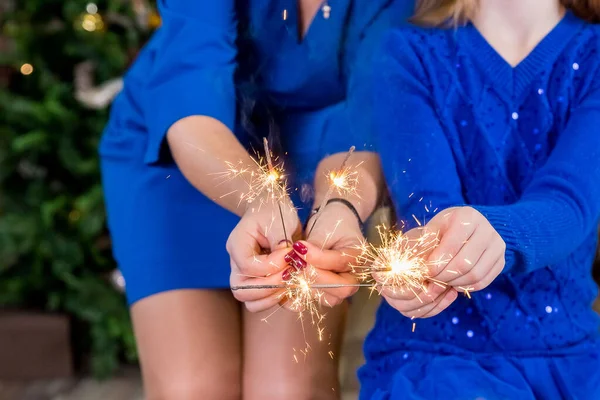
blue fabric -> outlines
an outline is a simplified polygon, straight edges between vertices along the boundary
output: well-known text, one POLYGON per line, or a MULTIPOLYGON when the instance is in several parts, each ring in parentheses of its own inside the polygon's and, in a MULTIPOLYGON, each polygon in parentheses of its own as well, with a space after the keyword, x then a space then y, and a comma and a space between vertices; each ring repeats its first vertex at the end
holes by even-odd
POLYGON ((471 354, 440 354, 429 352, 405 352, 400 359, 389 365, 385 373, 379 373, 375 376, 369 376, 362 389, 361 399, 384 400, 516 400, 570 400, 577 399, 584 400, 600 398, 600 376, 597 372, 598 364, 598 353, 591 350, 591 354, 583 354, 587 349, 581 348, 582 354, 546 357, 542 356, 532 357, 471 354))
POLYGON ((364 86, 355 84, 369 65, 373 44, 387 27, 401 24, 412 11, 413 2, 406 0, 343 0, 331 2, 331 15, 327 20, 318 12, 305 38, 299 42, 295 0, 208 1, 200 0, 158 0, 163 24, 143 50, 126 76, 124 89, 115 100, 100 148, 109 227, 113 240, 115 257, 125 277, 129 302, 163 291, 184 288, 226 288, 229 284, 229 258, 225 250, 226 239, 238 219, 192 188, 174 165, 165 144, 165 133, 174 122, 189 115, 206 115, 218 119, 235 132, 241 142, 251 148, 264 136, 281 136, 281 153, 288 151, 286 165, 297 180, 292 184, 303 189, 293 194, 304 215, 311 202, 309 186, 318 161, 325 155, 346 150, 353 144, 359 149, 368 148, 371 117, 361 106, 364 86))
POLYGON ((600 398, 599 376, 598 317, 590 308, 598 290, 591 278, 600 206, 600 29, 568 14, 515 69, 505 62, 471 24, 452 30, 409 27, 393 31, 383 42, 383 51, 375 60, 372 96, 375 111, 376 135, 386 177, 398 213, 410 229, 413 215, 426 221, 439 211, 452 206, 470 205, 482 212, 507 243, 506 266, 502 274, 484 290, 472 294, 472 299, 461 296, 439 316, 416 321, 416 331, 412 333, 412 322, 384 302, 378 311, 376 325, 365 342, 366 365, 359 371, 363 386, 361 398, 528 399, 585 399, 600 398))

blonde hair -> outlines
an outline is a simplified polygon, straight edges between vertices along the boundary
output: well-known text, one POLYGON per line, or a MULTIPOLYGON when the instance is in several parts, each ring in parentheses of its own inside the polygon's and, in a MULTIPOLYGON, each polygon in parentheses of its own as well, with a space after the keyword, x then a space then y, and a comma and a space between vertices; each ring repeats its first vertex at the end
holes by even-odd
MULTIPOLYGON (((419 25, 435 27, 444 27, 461 25, 469 21, 472 17, 478 4, 478 0, 417 0, 415 15, 412 17, 411 21, 419 25)), ((575 15, 591 23, 600 23, 600 0, 559 0, 565 7, 573 11, 575 15)))

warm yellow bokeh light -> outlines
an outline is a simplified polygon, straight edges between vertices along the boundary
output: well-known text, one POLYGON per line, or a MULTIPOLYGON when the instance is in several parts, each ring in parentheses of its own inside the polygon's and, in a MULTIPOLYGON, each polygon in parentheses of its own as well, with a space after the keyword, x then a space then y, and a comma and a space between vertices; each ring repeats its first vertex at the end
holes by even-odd
POLYGON ((102 18, 99 14, 85 14, 82 19, 81 27, 85 30, 91 32, 103 29, 104 25, 102 18))
POLYGON ((34 70, 32 65, 28 63, 26 63, 21 66, 20 71, 23 75, 30 75, 33 71, 34 70))

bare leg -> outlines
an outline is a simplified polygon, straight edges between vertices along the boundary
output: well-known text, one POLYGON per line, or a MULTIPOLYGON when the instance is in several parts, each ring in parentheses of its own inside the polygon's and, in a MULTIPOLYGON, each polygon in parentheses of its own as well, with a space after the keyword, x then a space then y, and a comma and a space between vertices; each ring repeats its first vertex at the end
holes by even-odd
POLYGON ((323 341, 319 341, 315 327, 308 321, 304 320, 304 331, 297 314, 281 309, 268 318, 266 322, 261 320, 271 313, 253 314, 243 310, 244 336, 243 400, 274 400, 283 399, 306 400, 334 400, 340 398, 338 371, 338 361, 343 335, 344 321, 348 305, 344 304, 328 311, 324 322, 325 330, 323 341), (307 341, 311 348, 305 358, 301 352, 307 345, 307 341), (297 361, 293 358, 296 354, 297 361))
POLYGON ((141 300, 133 305, 131 312, 139 351, 145 390, 147 400, 237 400, 241 399, 241 332, 240 307, 229 291, 205 290, 176 290, 155 295, 141 300))

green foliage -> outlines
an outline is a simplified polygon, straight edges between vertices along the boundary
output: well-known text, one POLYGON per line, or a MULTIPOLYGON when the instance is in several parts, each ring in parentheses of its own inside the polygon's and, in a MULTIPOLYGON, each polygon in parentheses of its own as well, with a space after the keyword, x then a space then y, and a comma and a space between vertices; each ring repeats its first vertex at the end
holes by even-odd
POLYGON ((90 0, 17 0, 7 14, 0 13, 0 39, 8 49, 0 50, 0 306, 61 312, 71 314, 77 328, 76 343, 79 349, 90 355, 90 364, 94 373, 100 377, 110 375, 121 360, 136 361, 134 339, 124 298, 107 279, 108 273, 116 267, 110 253, 110 241, 107 235, 97 152, 98 142, 109 111, 87 109, 74 98, 74 67, 85 60, 95 63, 94 78, 98 83, 122 75, 135 52, 145 38, 141 30, 137 28, 130 1, 104 0, 96 2, 100 17, 112 13, 120 23, 112 23, 105 18, 102 29, 87 31, 82 28, 82 17, 90 0), (33 65, 33 72, 26 76, 19 71, 24 63, 33 65))

